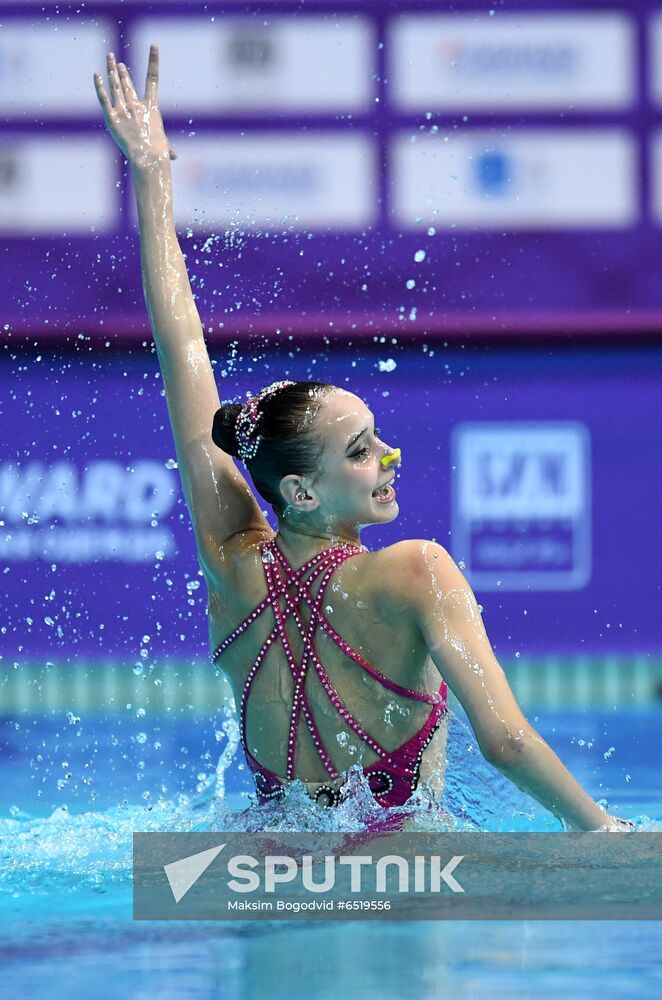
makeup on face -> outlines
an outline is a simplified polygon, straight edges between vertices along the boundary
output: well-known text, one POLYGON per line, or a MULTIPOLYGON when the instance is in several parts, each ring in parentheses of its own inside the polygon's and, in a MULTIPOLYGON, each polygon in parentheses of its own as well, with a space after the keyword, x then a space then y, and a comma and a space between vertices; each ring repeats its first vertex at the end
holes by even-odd
MULTIPOLYGON (((368 460, 378 482, 384 478, 383 470, 389 469, 395 463, 400 464, 402 450, 390 448, 380 440, 380 430, 377 426, 373 431, 370 426, 374 423, 374 415, 360 400, 352 401, 352 406, 335 418, 339 422, 360 420, 363 425, 349 433, 344 442, 344 459, 355 465, 368 460)), ((371 499, 381 506, 393 505, 396 499, 396 492, 393 486, 395 475, 395 468, 392 469, 393 475, 388 477, 389 483, 375 486, 371 493, 371 499)))

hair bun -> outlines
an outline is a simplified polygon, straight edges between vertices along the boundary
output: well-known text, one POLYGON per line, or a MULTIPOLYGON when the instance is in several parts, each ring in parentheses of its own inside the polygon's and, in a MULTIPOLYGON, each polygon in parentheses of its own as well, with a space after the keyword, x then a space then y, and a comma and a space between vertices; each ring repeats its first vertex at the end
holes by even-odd
POLYGON ((238 456, 238 443, 236 435, 236 421, 243 404, 229 403, 221 406, 214 415, 212 429, 212 439, 215 445, 231 456, 238 456))

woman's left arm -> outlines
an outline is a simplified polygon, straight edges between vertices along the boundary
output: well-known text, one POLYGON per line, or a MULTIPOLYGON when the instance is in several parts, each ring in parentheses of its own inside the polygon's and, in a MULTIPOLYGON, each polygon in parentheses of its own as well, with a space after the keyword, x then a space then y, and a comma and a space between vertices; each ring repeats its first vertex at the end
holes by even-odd
POLYGON ((112 101, 107 96, 100 76, 95 73, 95 84, 108 129, 130 163, 138 209, 143 290, 163 379, 182 485, 193 524, 201 565, 207 576, 215 577, 222 560, 222 543, 237 533, 251 529, 266 530, 269 526, 249 486, 230 456, 221 451, 211 440, 213 416, 220 405, 217 387, 207 352, 200 320, 174 224, 170 159, 176 157, 166 138, 158 104, 158 48, 151 46, 144 99, 138 99, 126 66, 116 64, 114 55, 108 54, 108 70, 112 101))
POLYGON ((183 256, 177 239, 172 211, 170 164, 167 160, 146 168, 133 167, 133 176, 140 222, 141 264, 144 294, 162 374, 182 484, 193 525, 201 563, 206 573, 213 575, 222 555, 220 551, 223 542, 239 532, 254 529, 268 530, 269 526, 247 482, 231 458, 214 444, 211 435, 213 417, 220 404, 217 386, 206 347, 201 323, 190 286, 183 256))

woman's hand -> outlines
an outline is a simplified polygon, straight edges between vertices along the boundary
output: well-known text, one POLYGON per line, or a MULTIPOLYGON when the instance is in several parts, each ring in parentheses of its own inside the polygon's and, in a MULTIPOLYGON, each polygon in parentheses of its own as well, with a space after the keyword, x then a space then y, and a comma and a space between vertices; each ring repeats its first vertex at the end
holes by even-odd
POLYGON ((158 162, 177 159, 177 155, 166 137, 158 104, 158 47, 152 44, 150 50, 144 98, 140 100, 135 90, 126 66, 122 63, 117 64, 113 53, 107 54, 107 67, 112 98, 112 104, 105 90, 101 75, 95 72, 94 79, 97 95, 104 111, 106 126, 124 155, 134 167, 142 168, 158 162))
POLYGON ((606 828, 606 832, 627 832, 636 830, 636 826, 632 821, 608 814, 605 814, 605 822, 602 826, 602 830, 606 828))

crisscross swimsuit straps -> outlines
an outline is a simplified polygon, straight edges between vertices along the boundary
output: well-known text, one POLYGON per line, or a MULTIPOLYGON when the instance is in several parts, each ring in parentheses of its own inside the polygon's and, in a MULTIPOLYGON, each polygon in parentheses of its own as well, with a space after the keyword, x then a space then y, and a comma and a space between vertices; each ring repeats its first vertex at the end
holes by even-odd
MULTIPOLYGON (((255 676, 263 666, 269 651, 280 640, 294 684, 285 770, 288 781, 295 778, 297 735, 302 714, 322 764, 330 779, 337 780, 340 776, 326 747, 323 743, 309 706, 305 685, 307 671, 312 665, 331 703, 348 727, 377 754, 378 760, 362 769, 376 800, 383 807, 404 804, 418 785, 421 756, 434 735, 447 708, 447 687, 443 679, 437 693, 431 694, 415 691, 395 683, 355 652, 335 630, 322 612, 322 603, 333 573, 346 560, 367 550, 362 546, 342 543, 320 552, 297 570, 293 570, 274 538, 260 544, 268 595, 217 648, 213 655, 213 662, 218 661, 230 644, 247 629, 270 606, 276 623, 260 650, 246 678, 239 711, 241 738, 247 762, 253 774, 259 801, 265 802, 284 793, 282 779, 257 761, 249 751, 246 735, 246 708, 255 676), (385 688, 405 698, 431 704, 432 709, 425 723, 417 733, 395 750, 387 751, 366 730, 350 712, 335 690, 316 652, 315 635, 319 626, 343 652, 385 688), (303 640, 301 663, 296 663, 284 624, 291 615, 294 619, 303 640), (305 625, 297 606, 300 599, 306 600, 310 611, 309 624, 305 625), (311 584, 321 576, 321 582, 315 597, 310 590, 311 584), (290 588, 295 588, 297 598, 291 597, 290 588), (285 609, 281 608, 280 597, 285 598, 285 609)), ((325 805, 336 805, 343 793, 329 784, 318 788, 316 800, 325 805)))

